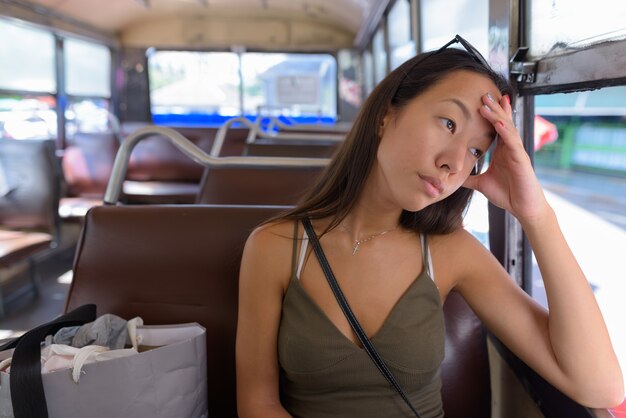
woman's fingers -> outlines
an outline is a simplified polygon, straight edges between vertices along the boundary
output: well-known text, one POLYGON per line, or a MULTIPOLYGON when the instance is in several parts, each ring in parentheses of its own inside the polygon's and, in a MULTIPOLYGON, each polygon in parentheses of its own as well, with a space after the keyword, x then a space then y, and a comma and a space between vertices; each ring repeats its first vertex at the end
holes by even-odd
POLYGON ((521 143, 521 139, 513 123, 512 116, 512 109, 509 97, 506 95, 501 98, 499 102, 498 102, 488 93, 482 96, 483 105, 480 110, 481 115, 493 125, 499 137, 506 143, 512 144, 517 142, 521 143))
POLYGON ((511 104, 509 95, 504 95, 500 100, 500 104, 503 110, 504 109, 506 113, 506 114, 510 116, 512 120, 513 112, 511 104))

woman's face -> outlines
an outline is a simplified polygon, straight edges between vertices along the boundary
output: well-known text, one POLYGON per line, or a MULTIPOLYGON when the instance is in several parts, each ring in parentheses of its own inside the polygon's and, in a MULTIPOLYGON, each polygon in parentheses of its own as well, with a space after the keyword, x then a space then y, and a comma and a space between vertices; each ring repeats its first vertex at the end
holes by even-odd
POLYGON ((495 136, 495 128, 478 113, 482 105, 481 97, 488 93, 498 102, 501 96, 495 84, 488 77, 469 71, 462 70, 450 73, 394 114, 387 115, 381 128, 381 138, 373 173, 376 182, 381 185, 387 198, 403 209, 410 211, 418 211, 431 204, 446 198, 460 187, 470 174, 478 159, 487 151, 495 136))

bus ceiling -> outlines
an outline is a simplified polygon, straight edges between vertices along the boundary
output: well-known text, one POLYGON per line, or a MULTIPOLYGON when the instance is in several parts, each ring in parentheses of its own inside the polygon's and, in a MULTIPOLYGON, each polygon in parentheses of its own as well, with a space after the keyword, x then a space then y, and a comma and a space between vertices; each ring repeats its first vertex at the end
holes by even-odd
POLYGON ((0 2, 0 15, 17 16, 31 22, 54 26, 61 32, 70 32, 125 47, 154 47, 172 49, 185 49, 189 48, 206 49, 229 48, 235 45, 251 49, 309 51, 332 51, 355 46, 358 40, 370 36, 390 0, 272 0, 123 0, 112 2, 103 2, 99 0, 70 0, 64 1, 40 0, 0 2))

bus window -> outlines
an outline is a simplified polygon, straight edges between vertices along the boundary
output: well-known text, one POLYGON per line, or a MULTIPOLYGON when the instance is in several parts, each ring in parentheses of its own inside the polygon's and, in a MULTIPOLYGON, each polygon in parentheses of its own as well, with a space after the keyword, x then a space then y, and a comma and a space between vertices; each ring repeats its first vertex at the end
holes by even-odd
POLYGON ((50 95, 6 95, 0 94, 0 138, 5 139, 47 139, 55 137, 57 130, 56 101, 54 97, 50 95))
POLYGON ((336 80, 337 75, 336 62, 331 55, 323 54, 246 53, 171 51, 157 51, 148 57, 152 113, 154 123, 165 123, 220 124, 231 117, 242 115, 254 119, 260 111, 289 117, 306 122, 316 121, 320 118, 332 123, 337 117, 336 80))
POLYGON ((0 92, 0 138, 19 139, 44 139, 55 137, 57 129, 56 109, 56 100, 53 95, 56 91, 54 55, 55 56, 54 38, 52 34, 45 31, 0 20, 0 37, 3 41, 0 45, 0 92))
POLYGON ((229 118, 240 114, 239 84, 239 60, 237 54, 228 52, 155 51, 148 56, 148 68, 150 87, 150 100, 154 123, 190 123, 203 124, 220 123, 229 118))
POLYGON ((396 68, 411 57, 415 55, 416 51, 415 44, 411 38, 411 13, 409 0, 397 0, 389 12, 387 22, 390 56, 390 66, 391 70, 396 68))
POLYGON ((372 51, 374 63, 374 84, 378 84, 387 74, 387 54, 385 44, 385 35, 383 30, 383 26, 381 25, 375 34, 372 41, 372 51))
POLYGON ((456 32, 469 40, 484 56, 488 57, 489 4, 488 0, 449 0, 444 2, 435 0, 421 0, 420 16, 421 38, 423 50, 427 51, 439 48, 451 39, 456 32))
MULTIPOLYGON (((626 314, 623 296, 626 290, 622 265, 626 241, 626 87, 620 86, 585 92, 539 96, 535 98, 536 114, 541 116, 558 129, 558 138, 544 132, 536 132, 541 128, 535 125, 535 167, 549 202, 555 211, 564 234, 588 279, 605 318, 622 369, 626 370, 626 330, 623 326, 623 318, 626 314)), ((532 296, 545 306, 547 301, 541 275, 533 256, 532 273, 532 296)))
POLYGON ((0 45, 0 85, 0 89, 7 90, 55 93, 56 89, 54 56, 55 56, 54 38, 52 34, 38 29, 17 25, 0 20, 0 37, 3 41, 0 45))
POLYGON ((111 79, 110 75, 111 61, 111 55, 109 49, 105 46, 79 40, 69 38, 64 41, 65 64, 66 70, 66 92, 71 95, 110 97, 111 93, 111 79))
POLYGON ((583 0, 554 1, 532 0, 530 4, 530 53, 534 56, 542 56, 550 53, 555 50, 566 48, 578 48, 604 40, 623 38, 626 34, 626 27, 624 23, 626 16, 626 3, 618 0, 601 0, 590 2, 583 0))
POLYGON ((68 106, 65 112, 66 122, 66 135, 69 137, 78 132, 87 133, 97 133, 106 132, 111 130, 110 121, 109 105, 110 101, 104 98, 81 98, 71 97, 68 106))
POLYGON ((253 117, 261 112, 276 115, 283 115, 300 122, 308 123, 323 122, 334 122, 337 116, 337 66, 335 58, 327 54, 304 54, 258 53, 251 52, 242 54, 243 95, 244 115, 253 117))
POLYGON ((69 96, 68 106, 65 111, 66 123, 66 136, 71 137, 75 132, 95 133, 109 131, 109 103, 111 95, 111 52, 106 46, 69 38, 64 41, 65 74, 66 92, 69 96))

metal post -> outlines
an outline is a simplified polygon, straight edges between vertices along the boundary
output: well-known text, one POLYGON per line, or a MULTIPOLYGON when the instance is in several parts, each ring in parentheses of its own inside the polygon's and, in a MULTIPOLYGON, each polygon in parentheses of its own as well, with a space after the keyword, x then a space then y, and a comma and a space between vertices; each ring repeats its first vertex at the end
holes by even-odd
POLYGON ((65 149, 66 145, 66 140, 65 123, 66 125, 65 113, 67 106, 67 99, 65 77, 64 44, 62 38, 55 34, 55 52, 56 88, 57 86, 56 99, 57 127, 57 147, 60 149, 65 149))

